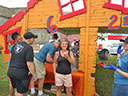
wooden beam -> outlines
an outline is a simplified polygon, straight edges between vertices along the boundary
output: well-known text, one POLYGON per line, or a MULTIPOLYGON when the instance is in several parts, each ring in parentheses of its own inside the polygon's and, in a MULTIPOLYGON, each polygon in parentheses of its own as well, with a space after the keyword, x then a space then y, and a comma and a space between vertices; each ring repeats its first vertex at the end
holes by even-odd
MULTIPOLYGON (((52 91, 47 89, 43 89, 43 91, 48 93, 55 94, 56 94, 56 91, 52 91)), ((61 96, 68 96, 64 93, 63 92, 61 96)))
MULTIPOLYGON (((56 94, 56 91, 52 91, 47 89, 43 89, 43 91, 48 93, 55 94, 56 94)), ((61 96, 66 96, 68 95, 64 93, 63 92, 61 96)), ((35 89, 38 90, 37 86, 35 89)))
POLYGON ((118 33, 122 34, 120 33, 124 34, 128 34, 128 28, 126 27, 121 27, 117 30, 108 30, 108 27, 99 27, 98 29, 98 33, 118 33))

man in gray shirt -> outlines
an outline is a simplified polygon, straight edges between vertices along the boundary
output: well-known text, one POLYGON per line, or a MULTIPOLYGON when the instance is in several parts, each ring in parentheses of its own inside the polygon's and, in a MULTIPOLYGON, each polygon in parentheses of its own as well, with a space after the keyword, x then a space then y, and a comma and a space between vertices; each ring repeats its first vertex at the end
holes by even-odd
POLYGON ((19 96, 24 96, 22 95, 28 91, 29 81, 30 83, 29 70, 30 72, 33 76, 35 82, 37 79, 37 77, 34 69, 33 60, 34 55, 33 50, 33 48, 29 45, 32 45, 35 39, 36 37, 37 39, 37 35, 32 34, 34 33, 28 32, 24 34, 25 41, 23 42, 16 43, 13 47, 11 51, 11 55, 10 64, 7 74, 11 81, 13 88, 16 88, 16 94, 14 95, 19 96))

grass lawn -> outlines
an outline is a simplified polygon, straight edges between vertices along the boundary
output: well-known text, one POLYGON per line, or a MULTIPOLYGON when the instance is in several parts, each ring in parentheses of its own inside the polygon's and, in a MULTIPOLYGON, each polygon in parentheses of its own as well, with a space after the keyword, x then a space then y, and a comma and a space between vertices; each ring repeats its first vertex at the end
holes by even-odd
MULTIPOLYGON (((92 75, 97 79, 95 79, 96 91, 100 96, 111 96, 112 92, 113 76, 114 72, 110 70, 101 68, 101 67, 96 66, 96 70, 95 74, 92 75)), ((0 92, 0 96, 7 96, 9 91, 9 87, 8 78, 6 74, 7 74, 6 68, 4 63, 3 62, 3 58, 1 54, 0 55, 0 90, 1 88, 0 92)), ((113 57, 109 57, 109 63, 114 64, 112 65, 116 65, 116 61, 115 63, 117 57, 115 56, 111 56, 113 57)), ((47 93, 51 96, 55 96, 55 95, 47 93)), ((45 88, 48 87, 46 84, 45 88)), ((98 58, 97 56, 97 60, 98 62, 98 58)), ((28 94, 24 95, 27 96, 27 95, 28 94)))
POLYGON ((5 64, 3 62, 3 58, 1 54, 0 55, 0 96, 7 96, 8 94, 9 87, 7 86, 9 86, 8 79, 7 75, 6 74, 7 71, 6 70, 5 64))

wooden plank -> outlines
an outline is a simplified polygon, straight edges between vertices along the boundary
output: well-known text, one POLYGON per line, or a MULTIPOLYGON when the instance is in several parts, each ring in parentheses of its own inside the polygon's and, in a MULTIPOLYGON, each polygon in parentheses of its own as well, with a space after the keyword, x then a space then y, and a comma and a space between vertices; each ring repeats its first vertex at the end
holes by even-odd
MULTIPOLYGON (((48 93, 55 94, 56 94, 56 91, 52 91, 47 89, 43 89, 43 91, 48 93)), ((63 92, 61 96, 68 96, 64 93, 63 92)))

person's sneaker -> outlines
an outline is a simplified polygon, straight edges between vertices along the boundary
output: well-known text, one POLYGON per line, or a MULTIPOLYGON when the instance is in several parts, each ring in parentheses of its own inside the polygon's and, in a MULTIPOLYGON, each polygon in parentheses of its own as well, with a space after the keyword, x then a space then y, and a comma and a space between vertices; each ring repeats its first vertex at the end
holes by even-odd
POLYGON ((51 91, 57 91, 57 89, 55 85, 52 85, 51 87, 51 91))
POLYGON ((39 96, 43 96, 43 94, 41 95, 36 95, 39 96))
POLYGON ((34 94, 31 94, 30 92, 30 96, 37 96, 37 92, 36 90, 34 94))
POLYGON ((41 95, 36 95, 39 96, 49 96, 49 95, 44 93, 41 95))

